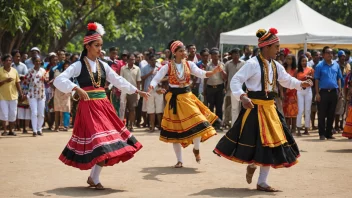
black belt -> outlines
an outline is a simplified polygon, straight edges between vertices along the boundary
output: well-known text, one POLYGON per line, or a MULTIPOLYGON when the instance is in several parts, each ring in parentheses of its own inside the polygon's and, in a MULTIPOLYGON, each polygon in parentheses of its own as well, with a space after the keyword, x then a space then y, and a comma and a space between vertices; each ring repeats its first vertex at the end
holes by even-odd
POLYGON ((272 92, 258 91, 248 91, 248 93, 247 94, 250 99, 254 99, 267 100, 273 100, 277 95, 277 93, 276 92, 272 92))
POLYGON ((224 87, 224 84, 220 84, 216 85, 207 85, 207 88, 215 88, 224 87))
POLYGON ((171 98, 169 102, 169 109, 173 109, 173 114, 176 114, 177 112, 177 95, 186 93, 191 92, 191 88, 188 86, 189 87, 179 88, 174 88, 170 87, 169 92, 173 93, 172 94, 171 98))
POLYGON ((337 88, 333 88, 335 89, 320 89, 319 92, 337 92, 337 88))

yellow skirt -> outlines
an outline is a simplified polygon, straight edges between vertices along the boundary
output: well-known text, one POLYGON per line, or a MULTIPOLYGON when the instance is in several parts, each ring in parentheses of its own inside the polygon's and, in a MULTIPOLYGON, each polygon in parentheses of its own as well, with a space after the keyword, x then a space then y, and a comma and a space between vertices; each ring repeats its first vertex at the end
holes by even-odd
POLYGON ((172 95, 171 91, 165 95, 166 104, 162 121, 161 126, 160 140, 165 142, 174 143, 181 143, 183 147, 187 147, 189 145, 193 143, 193 139, 197 137, 201 137, 201 142, 205 141, 216 134, 216 130, 211 126, 218 118, 215 114, 208 109, 195 95, 190 92, 178 95, 176 104, 178 113, 174 114, 172 109, 169 108, 169 103, 172 95))

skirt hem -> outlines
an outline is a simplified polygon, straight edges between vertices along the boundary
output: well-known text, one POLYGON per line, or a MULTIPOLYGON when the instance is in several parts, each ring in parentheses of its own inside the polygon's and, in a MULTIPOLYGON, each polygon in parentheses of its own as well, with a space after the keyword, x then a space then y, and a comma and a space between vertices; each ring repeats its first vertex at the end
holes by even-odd
POLYGON ((294 162, 290 163, 282 163, 277 165, 271 164, 265 164, 258 162, 254 160, 249 161, 245 161, 235 157, 231 157, 224 154, 217 149, 214 149, 214 153, 227 159, 238 163, 245 164, 254 164, 260 166, 271 166, 271 167, 276 169, 279 168, 288 168, 292 166, 293 166, 298 163, 297 157, 298 159, 300 156, 301 155, 296 156, 296 160, 294 162))
POLYGON ((88 163, 84 163, 84 164, 76 162, 72 160, 67 159, 63 154, 60 155, 59 160, 63 162, 64 164, 77 168, 81 170, 87 170, 91 169, 94 165, 102 161, 107 160, 107 161, 104 166, 112 166, 120 162, 120 161, 125 162, 133 158, 135 153, 139 151, 143 146, 138 142, 133 146, 124 147, 124 153, 120 150, 116 150, 108 153, 106 153, 93 159, 93 160, 88 163))
POLYGON ((352 138, 352 133, 343 132, 342 135, 344 137, 348 138, 352 138))
POLYGON ((197 138, 198 137, 202 137, 201 142, 204 142, 212 137, 217 134, 215 130, 216 129, 211 129, 188 137, 184 139, 174 139, 166 138, 161 136, 160 135, 159 140, 167 143, 178 143, 182 144, 184 148, 193 143, 193 139, 197 138))

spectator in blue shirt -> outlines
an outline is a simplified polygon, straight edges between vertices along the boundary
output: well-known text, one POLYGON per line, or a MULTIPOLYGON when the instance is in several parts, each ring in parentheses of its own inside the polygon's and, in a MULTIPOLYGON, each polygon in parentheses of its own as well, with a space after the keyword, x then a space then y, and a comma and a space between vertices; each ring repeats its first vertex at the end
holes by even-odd
POLYGON ((341 84, 342 74, 338 63, 333 60, 333 52, 331 48, 327 46, 325 46, 322 51, 322 53, 324 60, 320 62, 317 66, 314 74, 316 95, 316 101, 318 105, 318 124, 320 140, 331 139, 335 139, 332 135, 332 127, 334 119, 334 114, 336 107, 338 97, 342 97, 341 84))

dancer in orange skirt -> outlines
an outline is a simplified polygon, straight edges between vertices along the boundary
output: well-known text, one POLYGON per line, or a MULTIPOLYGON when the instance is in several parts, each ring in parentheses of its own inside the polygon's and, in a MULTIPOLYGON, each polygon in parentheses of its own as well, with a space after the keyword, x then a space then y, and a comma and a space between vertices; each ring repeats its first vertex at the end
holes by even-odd
POLYGON ((166 101, 161 126, 160 140, 169 143, 173 143, 174 150, 177 158, 177 163, 174 168, 179 168, 183 167, 182 152, 182 145, 184 148, 193 143, 194 147, 193 152, 198 163, 201 161, 199 149, 201 142, 205 141, 217 133, 212 126, 215 122, 219 124, 218 117, 205 106, 191 91, 191 74, 199 78, 205 78, 223 71, 219 65, 212 71, 205 71, 197 67, 193 62, 184 60, 185 47, 181 41, 171 41, 169 44, 169 48, 174 56, 174 59, 160 69, 153 79, 148 90, 152 91, 167 73, 169 78, 169 91, 165 97, 166 101))
POLYGON ((97 23, 88 23, 88 31, 84 39, 84 49, 81 55, 80 61, 75 62, 56 78, 53 85, 62 92, 67 93, 72 91, 76 91, 80 98, 72 136, 59 158, 64 164, 85 170, 93 168, 87 182, 90 186, 100 190, 104 188, 98 179, 103 166, 111 166, 117 163, 126 161, 132 158, 136 152, 143 147, 130 132, 126 128, 122 122, 117 116, 114 108, 108 99, 105 92, 104 87, 106 81, 129 94, 138 94, 143 97, 147 98, 149 94, 139 90, 117 74, 105 63, 98 59, 103 43, 102 36, 105 32, 102 26, 97 23), (80 88, 70 80, 73 76, 77 79, 80 88))

